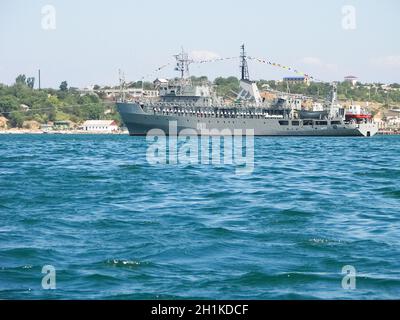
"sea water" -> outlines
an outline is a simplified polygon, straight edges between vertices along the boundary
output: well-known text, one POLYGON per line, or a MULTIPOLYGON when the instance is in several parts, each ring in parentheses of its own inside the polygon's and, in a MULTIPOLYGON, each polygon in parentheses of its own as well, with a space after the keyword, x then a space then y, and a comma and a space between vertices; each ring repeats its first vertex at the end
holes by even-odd
POLYGON ((180 164, 149 164, 146 157, 148 143, 145 137, 131 137, 123 135, 0 135, 0 299, 302 299, 326 298, 335 299, 399 299, 400 292, 400 136, 376 136, 371 138, 333 137, 256 137, 254 143, 254 168, 250 175, 238 175, 232 165, 180 164), (46 287, 47 266, 53 266, 54 289, 46 287))

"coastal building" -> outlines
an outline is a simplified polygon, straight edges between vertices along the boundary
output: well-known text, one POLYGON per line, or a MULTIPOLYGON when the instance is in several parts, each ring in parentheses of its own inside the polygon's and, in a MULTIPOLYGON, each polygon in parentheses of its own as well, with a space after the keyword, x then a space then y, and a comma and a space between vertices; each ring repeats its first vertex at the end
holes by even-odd
POLYGON ((308 77, 302 76, 298 76, 300 77, 285 77, 283 78, 283 82, 286 82, 290 84, 304 84, 309 85, 310 83, 310 81, 308 77))
POLYGON ((28 105, 24 104, 20 104, 20 108, 22 112, 23 111, 26 112, 30 110, 30 107, 28 105))
POLYGON ((158 79, 154 80, 153 84, 157 87, 159 87, 163 85, 168 85, 168 81, 167 79, 157 78, 158 79))
POLYGON ((378 126, 379 130, 384 130, 382 131, 389 130, 393 130, 397 131, 400 130, 400 111, 395 110, 391 110, 383 111, 381 110, 374 115, 373 120, 378 126))
POLYGON ((89 85, 85 87, 80 91, 87 92, 92 92, 96 89, 94 89, 95 85, 89 85))
MULTIPOLYGON (((142 88, 129 88, 129 87, 124 89, 125 94, 130 98, 135 99, 143 97, 158 97, 159 95, 159 91, 157 90, 146 90, 142 88)), ((103 88, 96 90, 87 90, 87 88, 83 88, 85 89, 80 89, 79 91, 82 95, 87 94, 92 94, 101 93, 110 99, 114 99, 116 97, 120 95, 121 89, 119 88, 103 88)))
POLYGON ((53 123, 44 123, 46 124, 41 124, 40 127, 41 130, 44 131, 49 131, 53 129, 53 123))
POLYGON ((72 121, 66 120, 62 121, 54 121, 53 128, 55 130, 68 130, 72 129, 74 125, 72 121))
POLYGON ((127 88, 129 89, 125 89, 125 93, 130 97, 132 98, 151 97, 151 98, 158 97, 159 95, 159 91, 157 90, 146 90, 142 88, 127 88))
POLYGON ((389 91, 399 91, 400 89, 397 85, 398 84, 381 84, 380 87, 382 90, 389 91))
POLYGON ((139 88, 131 88, 125 93, 127 94, 132 98, 138 98, 143 96, 143 89, 139 88))
POLYGON ((118 130, 118 124, 113 120, 86 120, 80 127, 80 129, 85 131, 100 132, 113 132, 118 130))
POLYGON ((358 78, 354 76, 350 75, 345 77, 344 76, 344 81, 347 82, 351 83, 353 87, 354 86, 355 86, 358 80, 358 78))
POLYGON ((389 127, 400 128, 400 117, 396 116, 389 116, 391 117, 387 117, 387 124, 389 127))
POLYGON ((115 113, 114 112, 112 108, 108 108, 104 111, 104 115, 115 113))

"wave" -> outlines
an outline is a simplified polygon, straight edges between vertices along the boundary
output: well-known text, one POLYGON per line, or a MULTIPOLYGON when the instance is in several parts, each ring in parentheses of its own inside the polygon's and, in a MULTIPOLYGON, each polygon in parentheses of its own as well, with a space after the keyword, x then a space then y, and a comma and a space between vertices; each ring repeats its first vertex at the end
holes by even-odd
POLYGON ((145 261, 134 260, 118 259, 108 259, 104 261, 103 260, 103 264, 108 266, 122 268, 128 268, 133 269, 143 267, 150 266, 153 264, 152 263, 145 261))

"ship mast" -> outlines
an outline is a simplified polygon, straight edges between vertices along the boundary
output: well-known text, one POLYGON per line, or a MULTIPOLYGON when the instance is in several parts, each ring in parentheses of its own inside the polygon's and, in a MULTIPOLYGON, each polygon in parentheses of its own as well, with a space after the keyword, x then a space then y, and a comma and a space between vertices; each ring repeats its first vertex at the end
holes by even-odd
POLYGON ((181 94, 183 91, 185 86, 189 86, 191 85, 191 81, 189 76, 189 65, 194 61, 190 59, 187 53, 185 52, 183 48, 180 54, 174 55, 174 56, 176 60, 176 65, 175 70, 179 72, 180 72, 180 88, 181 94))
POLYGON ((125 80, 125 76, 124 72, 120 69, 119 70, 119 75, 120 93, 120 98, 122 102, 125 102, 126 98, 125 95, 125 84, 126 84, 125 80))
POLYGON ((248 69, 247 58, 245 50, 245 46, 243 43, 241 47, 241 52, 240 57, 241 61, 240 65, 241 71, 241 80, 245 80, 249 81, 249 73, 248 69))
POLYGON ((262 100, 256 83, 250 80, 247 61, 247 57, 244 44, 241 46, 240 63, 241 75, 241 79, 239 83, 240 85, 240 90, 237 96, 237 99, 249 102, 250 101, 254 103, 256 107, 260 107, 262 104, 262 100))
POLYGON ((332 119, 335 115, 335 110, 338 105, 337 96, 337 82, 334 81, 332 84, 331 100, 329 108, 329 114, 332 119))
POLYGON ((175 70, 180 72, 181 76, 181 80, 186 79, 184 78, 189 78, 189 64, 193 62, 193 60, 190 60, 187 53, 185 52, 184 51, 182 47, 182 50, 180 54, 174 55, 175 58, 177 62, 175 70))
POLYGON ((332 89, 331 104, 332 105, 336 104, 337 100, 337 84, 338 83, 334 82, 332 84, 332 89))

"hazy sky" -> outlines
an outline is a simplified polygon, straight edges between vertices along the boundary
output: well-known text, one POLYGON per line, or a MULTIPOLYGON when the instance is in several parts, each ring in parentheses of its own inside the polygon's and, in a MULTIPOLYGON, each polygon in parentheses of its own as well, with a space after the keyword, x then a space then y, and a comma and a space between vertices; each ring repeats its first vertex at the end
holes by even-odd
MULTIPOLYGON (((124 69, 127 80, 139 80, 162 65, 173 61, 172 55, 180 51, 182 46, 195 58, 224 57, 238 56, 241 43, 245 42, 249 55, 262 58, 296 68, 322 80, 340 80, 346 75, 356 75, 364 82, 400 82, 400 2, 396 0, 329 0, 278 1, 258 0, 185 0, 108 1, 48 0, 0 0, 0 83, 12 84, 19 73, 34 77, 40 67, 42 74, 42 87, 56 87, 65 79, 72 86, 82 87, 92 84, 116 84, 118 80, 118 68, 124 69), (355 22, 351 13, 342 7, 351 5, 355 10, 355 22), (55 10, 55 21, 51 15, 45 5, 52 5, 55 10)), ((238 61, 191 65, 191 75, 206 75, 210 78, 220 75, 239 75, 238 61)), ((250 61, 250 76, 254 79, 279 79, 283 76, 294 76, 291 72, 250 61)), ((145 79, 152 80, 157 77, 169 77, 175 75, 172 65, 158 73, 154 73, 145 79)))

